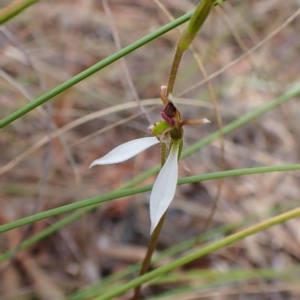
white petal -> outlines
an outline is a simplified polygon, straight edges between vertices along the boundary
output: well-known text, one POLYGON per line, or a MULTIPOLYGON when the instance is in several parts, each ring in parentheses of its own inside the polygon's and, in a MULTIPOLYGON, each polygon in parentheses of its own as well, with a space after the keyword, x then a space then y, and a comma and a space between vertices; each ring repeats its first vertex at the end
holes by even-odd
POLYGON ((89 167, 90 168, 96 165, 100 165, 111 164, 117 163, 125 161, 129 159, 148 148, 158 143, 160 143, 159 142, 156 137, 145 137, 147 138, 143 138, 130 141, 119 146, 115 148, 103 157, 93 161, 89 167))
POLYGON ((177 184, 178 176, 178 161, 179 143, 174 143, 171 148, 170 152, 167 159, 156 180, 152 189, 150 200, 150 211, 151 227, 150 234, 152 234, 159 221, 167 209, 174 197, 177 184))

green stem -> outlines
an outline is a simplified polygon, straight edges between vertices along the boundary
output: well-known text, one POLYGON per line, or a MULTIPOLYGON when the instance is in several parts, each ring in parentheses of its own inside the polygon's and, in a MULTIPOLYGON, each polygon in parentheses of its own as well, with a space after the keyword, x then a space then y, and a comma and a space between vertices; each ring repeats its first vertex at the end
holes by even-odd
POLYGON ((6 6, 4 8, 0 9, 0 24, 2 24, 6 22, 12 18, 20 13, 28 7, 38 1, 39 0, 16 0, 6 6))
POLYGON ((190 45, 195 37, 198 31, 199 31, 209 14, 214 2, 214 0, 202 0, 198 6, 197 7, 191 18, 187 28, 186 29, 179 42, 180 47, 185 50, 187 50, 190 45))
MULTIPOLYGON (((166 214, 165 212, 158 224, 154 230, 152 235, 150 236, 150 240, 144 260, 143 260, 139 275, 140 276, 141 276, 147 272, 150 266, 153 253, 155 251, 158 240, 165 220, 166 214)), ((166 160, 168 155, 167 145, 165 143, 161 143, 160 145, 161 155, 161 169, 165 163, 166 160)), ((133 299, 134 300, 138 300, 140 297, 141 285, 140 285, 135 288, 133 299)))
MULTIPOLYGON (((150 240, 145 257, 142 263, 141 269, 139 275, 140 276, 141 276, 147 272, 151 263, 151 259, 154 251, 155 251, 158 240, 164 223, 166 215, 166 213, 164 213, 158 224, 154 230, 152 236, 151 234, 150 240)), ((138 300, 140 296, 141 285, 139 285, 135 288, 133 300, 138 300)))
POLYGON ((174 85, 175 87, 175 82, 177 75, 181 59, 184 53, 184 51, 178 47, 178 45, 177 44, 174 57, 169 75, 168 79, 167 88, 167 96, 173 93, 174 85))
POLYGON ((214 252, 225 247, 245 238, 267 229, 271 227, 285 222, 289 220, 300 216, 300 207, 290 211, 269 219, 246 229, 231 235, 211 244, 193 252, 181 258, 169 263, 150 272, 129 282, 118 288, 115 288, 97 298, 94 298, 94 300, 105 300, 112 299, 117 296, 122 294, 137 286, 150 281, 164 274, 189 263, 204 256, 214 252))
POLYGON ((215 1, 213 0, 202 0, 198 6, 193 14, 186 30, 182 33, 178 43, 177 44, 174 57, 168 79, 167 90, 167 96, 173 92, 174 87, 181 59, 184 53, 188 48, 208 16, 211 9, 215 1))

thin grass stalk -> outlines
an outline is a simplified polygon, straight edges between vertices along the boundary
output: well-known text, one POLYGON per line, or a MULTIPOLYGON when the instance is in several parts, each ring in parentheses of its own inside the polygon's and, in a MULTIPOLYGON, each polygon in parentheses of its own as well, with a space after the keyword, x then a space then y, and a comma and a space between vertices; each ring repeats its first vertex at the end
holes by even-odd
POLYGON ((158 268, 119 287, 112 289, 108 292, 92 300, 105 300, 112 299, 117 296, 122 294, 137 286, 150 281, 171 271, 175 269, 185 265, 193 261, 216 251, 224 248, 228 246, 247 237, 255 234, 276 225, 281 224, 287 221, 300 216, 300 208, 296 208, 287 212, 274 217, 243 230, 222 239, 216 242, 214 242, 191 253, 168 264, 158 268))
POLYGON ((38 1, 39 0, 15 0, 15 1, 0 9, 0 26, 14 17, 19 14, 27 8, 38 1))
MULTIPOLYGON (((87 199, 55 208, 47 211, 38 213, 34 215, 23 218, 0 226, 0 234, 9 230, 23 226, 27 224, 51 217, 77 209, 83 208, 92 205, 103 203, 108 201, 146 192, 150 191, 153 185, 145 185, 139 187, 128 189, 116 191, 102 196, 95 197, 87 199)), ((179 185, 217 179, 240 176, 253 174, 257 174, 274 172, 295 171, 300 170, 300 164, 294 164, 290 165, 281 165, 241 169, 226 171, 191 176, 179 179, 177 184, 179 185)))

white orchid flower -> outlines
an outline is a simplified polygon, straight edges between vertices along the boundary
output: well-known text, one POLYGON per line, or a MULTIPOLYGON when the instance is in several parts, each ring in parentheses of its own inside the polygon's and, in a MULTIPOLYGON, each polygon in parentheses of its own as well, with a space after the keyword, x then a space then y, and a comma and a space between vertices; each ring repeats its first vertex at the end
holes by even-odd
MULTIPOLYGON (((174 140, 165 163, 160 171, 151 191, 150 202, 150 213, 151 227, 150 234, 152 234, 155 228, 172 201, 174 197, 176 189, 178 177, 178 155, 180 147, 180 140, 174 140)), ((164 130, 164 139, 159 134, 159 137, 149 137, 133 140, 120 145, 101 158, 97 159, 91 163, 90 168, 96 165, 102 165, 118 163, 125 161, 156 144, 160 143, 159 138, 165 140, 166 138, 166 130, 164 130)))
POLYGON ((133 140, 123 144, 117 147, 104 156, 92 162, 90 168, 96 165, 102 165, 118 163, 125 161, 154 145, 160 143, 164 143, 170 147, 168 156, 160 171, 151 191, 150 202, 150 210, 151 228, 150 233, 151 235, 169 206, 174 197, 178 179, 178 166, 179 152, 181 152, 183 132, 182 127, 185 125, 198 125, 210 122, 206 119, 196 120, 181 120, 181 116, 179 111, 171 100, 169 100, 165 93, 167 88, 163 86, 161 96, 163 102, 165 106, 161 113, 163 120, 152 125, 149 128, 154 137, 149 137, 133 140))

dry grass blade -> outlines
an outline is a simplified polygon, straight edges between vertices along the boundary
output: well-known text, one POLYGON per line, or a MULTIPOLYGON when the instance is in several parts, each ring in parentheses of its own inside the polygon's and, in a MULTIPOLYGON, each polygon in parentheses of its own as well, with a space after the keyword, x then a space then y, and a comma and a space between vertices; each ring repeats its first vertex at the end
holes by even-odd
POLYGON ((298 17, 300 13, 300 8, 294 12, 290 17, 286 19, 286 21, 281 24, 266 37, 257 44, 242 55, 217 71, 210 75, 205 79, 191 86, 185 90, 179 93, 178 96, 180 97, 186 94, 196 88, 206 83, 207 81, 212 79, 218 76, 232 67, 244 59, 248 57, 254 53, 256 51, 265 45, 275 36, 282 30, 291 23, 294 19, 298 17))
MULTIPOLYGON (((53 139, 67 132, 72 129, 85 123, 92 120, 127 109, 133 108, 138 106, 138 102, 129 102, 127 103, 118 105, 89 114, 77 119, 58 129, 57 129, 51 133, 50 138, 53 139)), ((47 136, 37 142, 21 154, 16 157, 8 163, 0 168, 0 176, 4 174, 9 171, 25 159, 47 143, 50 141, 47 136)), ((197 106, 201 105, 208 106, 198 101, 194 100, 190 100, 180 99, 176 98, 176 103, 186 103, 190 105, 194 105, 197 106)), ((159 99, 149 99, 147 100, 143 100, 141 101, 145 106, 150 105, 154 105, 159 103, 162 101, 159 99)))

